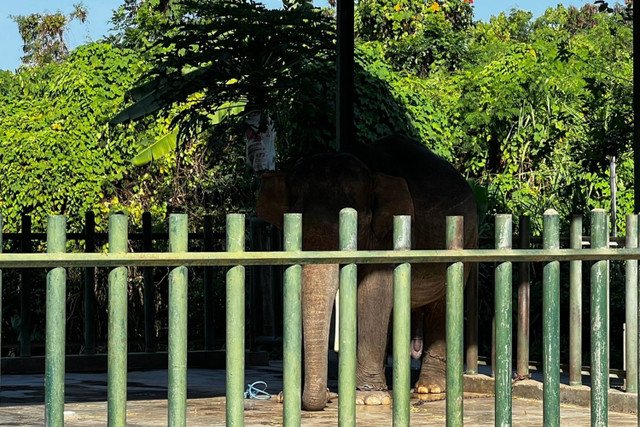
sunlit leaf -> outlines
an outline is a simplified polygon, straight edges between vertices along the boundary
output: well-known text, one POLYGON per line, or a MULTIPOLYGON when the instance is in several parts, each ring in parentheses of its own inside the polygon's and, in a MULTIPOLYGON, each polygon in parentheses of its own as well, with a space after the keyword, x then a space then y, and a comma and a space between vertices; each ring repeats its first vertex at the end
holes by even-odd
POLYGON ((152 161, 168 154, 176 148, 178 131, 180 130, 176 127, 172 132, 165 135, 148 147, 139 153, 132 159, 132 163, 136 166, 144 165, 152 161))

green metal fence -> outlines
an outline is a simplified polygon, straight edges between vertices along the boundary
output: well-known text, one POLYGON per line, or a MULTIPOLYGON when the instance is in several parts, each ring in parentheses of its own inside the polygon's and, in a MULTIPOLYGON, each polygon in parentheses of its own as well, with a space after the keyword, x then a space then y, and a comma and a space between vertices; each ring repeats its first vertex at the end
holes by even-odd
MULTIPOLYGON (((227 252, 187 253, 187 219, 185 215, 170 215, 170 253, 128 253, 127 248, 127 221, 124 215, 113 215, 110 221, 109 254, 66 254, 65 217, 53 216, 48 221, 47 254, 0 254, 0 268, 50 268, 47 278, 45 404, 47 425, 62 425, 64 404, 65 302, 66 268, 106 267, 112 269, 109 276, 108 419, 110 425, 126 425, 126 305, 127 267, 174 266, 169 279, 169 373, 168 414, 169 426, 186 425, 187 266, 228 266, 227 283, 227 425, 243 425, 244 345, 244 295, 245 265, 287 265, 285 274, 284 387, 284 421, 286 425, 300 425, 301 315, 301 264, 340 264, 340 305, 339 414, 340 426, 355 425, 356 264, 375 263, 394 264, 394 312, 393 415, 394 425, 409 425, 410 289, 411 263, 450 263, 447 272, 447 426, 462 425, 463 403, 462 389, 463 367, 463 263, 496 262, 496 323, 499 333, 496 337, 496 425, 511 425, 512 326, 511 299, 512 262, 544 262, 543 323, 544 425, 560 425, 559 373, 559 262, 593 261, 591 269, 591 419, 594 426, 607 426, 609 358, 608 349, 608 260, 627 261, 627 285, 628 321, 633 325, 627 328, 628 367, 627 386, 629 391, 637 391, 637 261, 640 257, 637 241, 637 217, 628 220, 628 248, 609 249, 606 212, 594 209, 591 218, 591 249, 578 248, 572 237, 570 249, 559 249, 559 215, 553 210, 545 212, 543 249, 511 249, 511 216, 501 215, 496 218, 496 249, 462 250, 462 218, 447 218, 447 250, 410 250, 410 217, 397 217, 394 221, 394 251, 356 251, 356 212, 347 208, 340 215, 340 251, 301 251, 301 216, 294 213, 285 216, 285 252, 244 252, 244 215, 229 215, 227 226, 227 252)), ((579 284, 572 276, 571 296, 579 284)), ((572 231, 580 230, 573 219, 572 231)))

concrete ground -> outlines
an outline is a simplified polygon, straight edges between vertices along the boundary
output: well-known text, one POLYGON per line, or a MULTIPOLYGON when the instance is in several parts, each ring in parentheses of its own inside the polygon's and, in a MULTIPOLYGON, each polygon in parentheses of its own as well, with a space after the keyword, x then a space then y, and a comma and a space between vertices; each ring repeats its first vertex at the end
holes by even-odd
MULTIPOLYGON (((44 414, 43 375, 2 375, 0 390, 0 426, 43 426, 44 414)), ((167 424, 167 405, 166 396, 167 374, 165 370, 128 373, 128 407, 127 414, 128 426, 163 426, 167 424)), ((66 375, 66 387, 65 424, 71 426, 95 426, 106 425, 106 374, 71 373, 66 375)), ((189 425, 198 426, 225 425, 225 370, 188 369, 188 392, 187 421, 189 425)), ((464 407, 464 420, 466 425, 475 426, 494 425, 493 397, 487 394, 491 380, 483 376, 470 380, 465 377, 465 388, 476 392, 465 394, 464 407)), ((282 406, 273 398, 267 401, 245 400, 245 424, 249 426, 268 425, 282 425, 282 406)), ((444 394, 429 402, 412 398, 411 415, 412 425, 436 425, 441 426, 445 424, 445 407, 444 394)), ((542 403, 538 400, 519 398, 514 387, 513 412, 513 426, 542 426, 542 403)), ((267 381, 267 392, 276 395, 282 389, 282 375, 281 364, 273 363, 268 367, 247 368, 244 382, 267 381)), ((387 426, 391 424, 391 406, 364 407, 360 405, 357 409, 358 424, 364 426, 387 426)), ((335 398, 324 411, 314 413, 302 412, 302 424, 306 426, 337 425, 338 404, 335 398)), ((590 426, 590 410, 585 407, 564 404, 561 409, 562 425, 573 426, 590 426)), ((609 412, 609 424, 618 426, 638 426, 637 416, 632 414, 609 412)), ((531 380, 530 388, 540 390, 538 383, 531 380)), ((329 384, 333 391, 338 386, 333 382, 329 384)))

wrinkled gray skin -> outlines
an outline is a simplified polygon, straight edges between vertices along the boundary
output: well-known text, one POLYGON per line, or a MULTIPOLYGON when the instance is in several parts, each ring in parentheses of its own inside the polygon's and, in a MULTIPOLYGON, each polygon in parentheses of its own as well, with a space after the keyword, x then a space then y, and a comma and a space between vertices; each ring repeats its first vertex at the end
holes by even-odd
MULTIPOLYGON (((282 229, 284 212, 303 213, 303 250, 338 250, 338 214, 343 207, 352 207, 358 211, 358 248, 362 250, 392 249, 392 223, 394 215, 412 215, 412 244, 414 249, 445 249, 445 217, 451 215, 464 215, 465 233, 464 244, 467 249, 477 247, 476 204, 471 190, 461 175, 448 163, 415 141, 401 136, 391 136, 362 147, 352 153, 323 154, 310 157, 300 162, 289 175, 271 173, 263 175, 258 200, 258 216, 282 229)), ((338 265, 314 265, 303 267, 302 299, 305 369, 303 407, 308 410, 321 410, 327 405, 327 356, 331 313, 338 285, 338 265)), ((387 390, 384 372, 388 329, 393 302, 392 265, 359 265, 358 270, 358 320, 357 387, 361 390, 387 390)), ((424 353, 421 373, 415 389, 420 393, 439 393, 445 391, 445 264, 423 264, 413 266, 411 300, 414 319, 424 319, 424 348, 418 338, 411 343, 414 357, 424 353)), ((414 324, 414 331, 422 331, 414 324)))

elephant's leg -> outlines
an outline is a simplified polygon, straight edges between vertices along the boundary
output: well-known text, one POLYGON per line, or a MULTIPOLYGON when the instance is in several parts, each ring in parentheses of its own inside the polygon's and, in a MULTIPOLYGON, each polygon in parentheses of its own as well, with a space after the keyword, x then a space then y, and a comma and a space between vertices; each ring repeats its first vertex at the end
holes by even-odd
POLYGON ((435 393, 443 393, 446 389, 446 350, 445 309, 445 298, 430 304, 426 307, 424 328, 425 332, 425 350, 422 362, 421 370, 419 379, 415 386, 415 391, 420 394, 435 393))
POLYGON ((303 279, 302 294, 302 320, 303 324, 305 369, 302 402, 303 408, 307 410, 322 410, 327 404, 327 394, 328 344, 331 314, 336 292, 338 287, 338 265, 304 265, 302 272, 303 279))
POLYGON ((386 348, 390 315, 393 307, 393 296, 391 267, 375 265, 364 265, 359 267, 358 308, 358 339, 356 385, 359 390, 358 397, 359 403, 372 404, 384 404, 389 403, 385 373, 385 364, 386 348))

